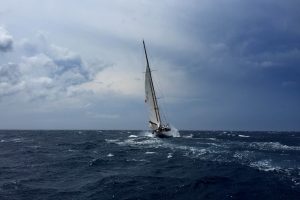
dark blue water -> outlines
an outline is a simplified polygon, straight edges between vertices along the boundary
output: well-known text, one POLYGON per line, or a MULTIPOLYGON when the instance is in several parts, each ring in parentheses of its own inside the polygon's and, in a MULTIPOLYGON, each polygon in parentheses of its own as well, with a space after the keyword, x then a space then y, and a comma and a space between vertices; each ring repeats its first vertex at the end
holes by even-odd
POLYGON ((184 131, 180 132, 181 137, 162 139, 150 137, 149 133, 138 131, 2 131, 0 133, 0 200, 27 199, 53 199, 57 200, 82 199, 204 199, 300 199, 300 133, 290 132, 234 132, 184 131))

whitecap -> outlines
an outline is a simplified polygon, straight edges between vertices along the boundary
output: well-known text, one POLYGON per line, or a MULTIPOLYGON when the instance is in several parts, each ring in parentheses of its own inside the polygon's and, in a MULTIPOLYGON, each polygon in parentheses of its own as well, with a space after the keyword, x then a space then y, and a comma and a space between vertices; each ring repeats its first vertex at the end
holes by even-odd
POLYGON ((237 136, 246 138, 251 137, 246 135, 241 135, 241 134, 237 136))
POLYGON ((14 142, 18 142, 17 143, 25 141, 22 139, 24 138, 15 138, 10 141, 14 142))
POLYGON ((201 137, 197 137, 194 139, 203 140, 213 140, 214 141, 218 139, 214 138, 205 138, 201 137))
POLYGON ((271 162, 271 160, 261 160, 259 161, 258 161, 250 163, 250 167, 253 167, 263 171, 269 171, 280 170, 281 168, 277 166, 273 166, 271 162))
POLYGON ((284 145, 278 142, 254 142, 250 144, 250 147, 255 148, 261 150, 293 150, 298 151, 300 150, 300 146, 292 146, 284 145))
POLYGON ((193 134, 188 135, 182 136, 184 138, 192 138, 193 136, 193 134))
POLYGON ((125 160, 128 161, 141 162, 151 162, 145 159, 127 159, 129 160, 125 160))
POLYGON ((115 143, 119 141, 119 139, 106 139, 104 140, 108 143, 115 143))
POLYGON ((206 139, 215 141, 216 140, 218 139, 214 138, 206 138, 206 139))
POLYGON ((134 145, 143 146, 147 145, 151 147, 154 147, 158 145, 156 144, 160 144, 162 143, 159 139, 155 138, 152 139, 138 140, 136 138, 133 138, 125 140, 122 142, 117 142, 117 144, 122 145, 134 145))
POLYGON ((252 151, 238 151, 234 153, 233 156, 233 157, 238 159, 239 161, 243 162, 247 162, 248 160, 253 158, 254 156, 254 152, 252 151))
POLYGON ((173 156, 173 154, 172 153, 168 153, 167 159, 168 158, 172 158, 173 156))
POLYGON ((111 153, 110 153, 106 156, 108 157, 112 157, 115 156, 111 153))
POLYGON ((151 132, 147 131, 144 131, 139 134, 142 136, 151 137, 155 137, 154 136, 151 132))
POLYGON ((127 137, 131 138, 135 138, 139 136, 136 135, 131 135, 127 137))
POLYGON ((147 152, 149 151, 145 152, 145 154, 155 154, 157 152, 147 152))

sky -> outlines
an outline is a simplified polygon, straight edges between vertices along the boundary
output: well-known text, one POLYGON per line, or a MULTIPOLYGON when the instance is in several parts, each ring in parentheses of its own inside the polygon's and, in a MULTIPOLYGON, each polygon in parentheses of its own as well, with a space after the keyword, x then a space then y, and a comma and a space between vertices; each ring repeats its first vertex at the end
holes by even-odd
POLYGON ((145 40, 159 102, 170 124, 181 130, 249 130, 300 131, 300 0, 253 0, 249 1, 235 0, 150 0, 113 0, 107 1, 97 0, 59 0, 1 0, 0 15, 0 129, 148 129, 148 111, 144 101, 144 73, 146 63, 141 40, 145 40))

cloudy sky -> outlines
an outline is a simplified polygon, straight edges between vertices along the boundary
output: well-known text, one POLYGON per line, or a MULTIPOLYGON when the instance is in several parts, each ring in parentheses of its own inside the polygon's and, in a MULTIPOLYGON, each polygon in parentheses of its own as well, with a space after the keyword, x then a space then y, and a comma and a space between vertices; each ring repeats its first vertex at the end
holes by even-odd
POLYGON ((84 1, 74 0, 26 0, 3 0, 0 9, 0 129, 147 129, 147 109, 144 103, 144 73, 145 63, 141 39, 145 39, 155 82, 158 88, 158 96, 170 123, 179 129, 224 130, 300 130, 300 0, 253 0, 249 1, 235 0, 176 0, 116 0, 104 1, 88 0, 84 1))

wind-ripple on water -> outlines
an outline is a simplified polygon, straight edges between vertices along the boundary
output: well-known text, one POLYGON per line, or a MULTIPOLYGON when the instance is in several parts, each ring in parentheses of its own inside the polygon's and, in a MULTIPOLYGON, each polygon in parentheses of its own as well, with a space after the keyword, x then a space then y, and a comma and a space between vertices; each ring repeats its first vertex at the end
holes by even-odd
POLYGON ((127 130, 121 131, 81 131, 0 131, 0 199, 124 199, 299 199, 300 193, 300 133, 291 132, 281 133, 268 132, 180 131, 180 137, 164 139, 156 138, 149 132, 127 130))

